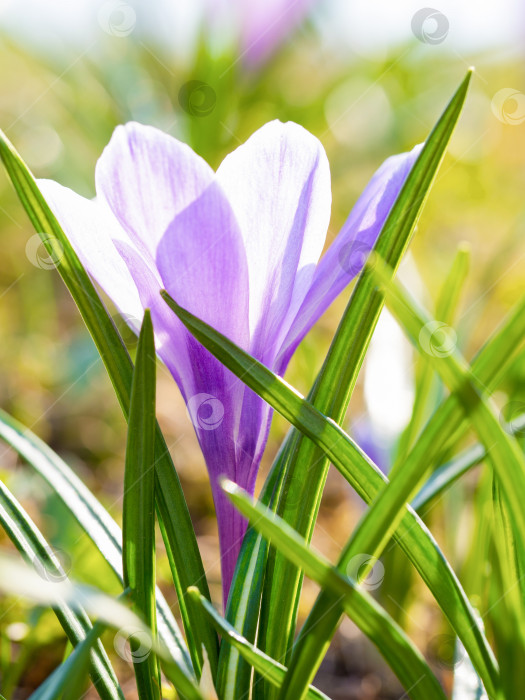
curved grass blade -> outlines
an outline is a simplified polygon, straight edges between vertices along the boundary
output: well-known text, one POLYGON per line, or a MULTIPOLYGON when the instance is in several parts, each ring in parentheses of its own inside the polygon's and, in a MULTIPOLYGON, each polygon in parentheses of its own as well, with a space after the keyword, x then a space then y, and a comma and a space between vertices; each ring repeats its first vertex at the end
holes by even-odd
MULTIPOLYGON (((0 409, 0 438, 16 451, 51 487, 86 534, 93 542, 115 573, 120 583, 123 584, 122 565, 122 534, 119 526, 92 493, 70 468, 53 450, 22 424, 0 409)), ((162 592, 157 588, 156 594, 159 634, 173 658, 191 674, 191 662, 185 642, 162 592)))
MULTIPOLYGON (((156 377, 154 337, 150 313, 146 309, 139 338, 136 361, 132 384, 125 465, 123 507, 123 570, 124 586, 129 589, 133 610, 142 616, 148 628, 156 635, 155 574, 155 517, 154 494, 155 417, 156 377)), ((150 654, 145 658, 134 659, 134 668, 140 698, 160 700, 161 694, 160 668, 155 654, 150 654)))
MULTIPOLYGON (((35 577, 40 587, 66 579, 67 575, 50 546, 29 516, 4 484, 0 481, 0 522, 6 533, 26 561, 34 566, 36 570, 35 577)), ((102 700, 124 700, 124 696, 102 644, 98 641, 90 653, 90 676, 102 700)), ((81 643, 92 629, 91 623, 84 610, 80 607, 74 612, 65 602, 58 600, 54 608, 55 613, 69 640, 75 646, 81 643)), ((15 594, 19 594, 23 582, 14 578, 12 582, 15 594)), ((6 566, 2 566, 2 578, 4 587, 9 581, 6 566)))
MULTIPOLYGON (((371 503, 387 482, 386 478, 336 422, 323 415, 283 380, 225 337, 177 305, 165 291, 161 295, 192 334, 231 371, 322 449, 328 458, 367 503, 371 503)), ((396 532, 396 539, 419 572, 465 646, 488 691, 493 695, 498 683, 498 668, 491 649, 476 621, 475 614, 458 580, 429 531, 411 508, 405 505, 403 517, 396 532)), ((331 631, 339 619, 340 614, 336 607, 334 614, 335 622, 329 619, 331 631)), ((319 657, 322 653, 322 647, 318 648, 319 657)))
MULTIPOLYGON (((195 587, 188 590, 193 599, 202 606, 211 621, 223 639, 227 639, 232 646, 241 654, 245 661, 263 677, 277 687, 281 687, 287 669, 279 663, 262 652, 250 642, 241 635, 237 631, 225 618, 221 617, 210 602, 201 595, 195 587)), ((307 697, 311 700, 329 700, 325 694, 311 686, 308 690, 307 697)), ((230 689, 226 690, 230 694, 230 689)))
MULTIPOLYGON (((79 310, 101 356, 125 416, 128 417, 132 376, 132 363, 126 348, 90 279, 41 193, 32 174, 4 133, 0 129, 0 156, 25 210, 53 260, 59 260, 58 269, 79 310)), ((218 639, 213 629, 206 623, 201 611, 186 605, 185 594, 189 586, 196 585, 206 597, 210 597, 207 582, 194 531, 179 479, 160 429, 157 424, 155 455, 155 493, 157 513, 169 558, 190 653, 196 673, 200 673, 202 658, 200 645, 194 641, 193 630, 198 630, 199 639, 203 640, 212 669, 216 669, 218 653, 218 639)))
POLYGON ((139 617, 119 601, 100 591, 91 587, 72 583, 68 580, 56 581, 43 581, 38 574, 22 563, 14 561, 13 557, 8 555, 0 555, 0 566, 5 576, 0 579, 0 590, 8 594, 21 596, 40 605, 58 606, 63 603, 73 610, 85 609, 100 622, 118 631, 117 636, 124 642, 130 635, 142 639, 144 644, 164 662, 164 669, 166 676, 182 696, 188 700, 207 700, 200 691, 193 677, 188 676, 186 672, 176 664, 163 644, 153 636, 150 630, 139 617))
POLYGON ((439 683, 422 656, 398 625, 394 622, 372 597, 355 583, 348 579, 319 554, 311 549, 303 538, 296 533, 288 524, 268 509, 254 501, 239 487, 231 481, 224 481, 223 488, 234 504, 266 538, 271 539, 273 545, 289 558, 324 589, 329 589, 334 593, 347 614, 377 647, 413 699, 429 700, 433 698, 445 699, 445 695, 439 683))

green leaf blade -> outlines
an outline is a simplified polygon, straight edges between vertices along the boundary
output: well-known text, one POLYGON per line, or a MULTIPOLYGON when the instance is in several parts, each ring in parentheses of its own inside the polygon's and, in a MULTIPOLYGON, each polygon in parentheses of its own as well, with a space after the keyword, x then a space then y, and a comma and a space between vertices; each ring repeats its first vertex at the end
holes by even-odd
MULTIPOLYGON (((156 635, 155 574, 155 517, 154 494, 155 416, 156 379, 154 339, 150 313, 146 310, 139 339, 135 369, 132 384, 126 453, 123 508, 123 572, 124 586, 130 589, 130 596, 134 610, 140 613, 148 627, 156 635)), ((131 650, 140 698, 160 700, 161 692, 160 671, 156 654, 150 654, 145 658, 136 658, 131 650)))

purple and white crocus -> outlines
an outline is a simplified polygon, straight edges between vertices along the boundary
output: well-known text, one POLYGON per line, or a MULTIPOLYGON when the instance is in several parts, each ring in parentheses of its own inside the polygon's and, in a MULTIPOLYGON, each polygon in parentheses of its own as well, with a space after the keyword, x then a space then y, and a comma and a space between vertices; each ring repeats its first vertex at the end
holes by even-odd
POLYGON ((96 199, 88 200, 53 181, 41 180, 39 185, 86 269, 137 331, 145 308, 151 309, 157 352, 175 379, 185 399, 208 468, 218 519, 224 595, 226 600, 246 523, 233 508, 219 489, 218 477, 224 475, 252 493, 269 429, 272 409, 220 364, 188 333, 159 295, 163 287, 182 306, 217 329, 281 376, 300 341, 341 291, 360 270, 417 155, 417 150, 389 158, 373 177, 335 240, 321 259, 330 217, 331 191, 329 165, 321 142, 297 124, 274 121, 262 127, 224 160, 216 172, 187 145, 154 128, 133 123, 118 127, 96 166, 96 199))

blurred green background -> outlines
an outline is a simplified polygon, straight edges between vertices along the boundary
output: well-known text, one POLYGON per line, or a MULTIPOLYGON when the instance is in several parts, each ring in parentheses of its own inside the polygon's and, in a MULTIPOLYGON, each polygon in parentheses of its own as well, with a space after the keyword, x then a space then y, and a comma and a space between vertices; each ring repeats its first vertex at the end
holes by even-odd
MULTIPOLYGON (((385 158, 423 141, 470 64, 477 67, 466 107, 420 224, 403 275, 414 293, 431 306, 461 242, 471 245, 471 266, 457 324, 460 345, 470 358, 525 289, 523 270, 525 218, 525 87, 519 6, 511 2, 443 8, 415 23, 420 4, 313 2, 291 20, 282 8, 260 34, 280 33, 265 54, 252 59, 241 38, 239 3, 200 2, 191 9, 155 2, 148 7, 117 2, 48 3, 44 9, 37 2, 0 3, 0 124, 37 176, 55 179, 87 196, 93 196, 93 166, 116 125, 132 119, 154 125, 187 142, 214 166, 268 119, 295 120, 318 136, 328 152, 333 182, 333 209, 328 241, 334 237, 369 178, 385 158)), ((126 426, 100 360, 75 308, 34 233, 6 177, 0 173, 0 405, 32 429, 65 458, 119 521, 126 426)), ((159 369, 158 416, 172 450, 192 514, 215 599, 220 602, 218 549, 212 502, 205 467, 177 387, 165 369, 159 369)), ((50 613, 38 613, 17 601, 0 609, 1 659, 6 697, 24 698, 60 660, 66 644, 50 613)), ((109 577, 94 548, 67 517, 46 487, 1 447, 0 474, 65 558, 73 576, 98 585, 109 577)), ((389 451, 409 415, 415 359, 403 341, 389 342, 388 330, 376 352, 391 362, 391 385, 382 383, 379 399, 373 380, 365 397, 362 380, 351 407, 348 426, 358 435, 373 434, 389 451), (405 388, 408 405, 396 406, 399 385, 405 388)), ((342 626, 318 682, 333 697, 396 698, 400 689, 377 656, 348 622, 342 626)), ((468 555, 475 477, 441 502, 432 517, 440 544, 460 572, 468 555)), ((362 511, 359 502, 335 472, 329 479, 314 542, 332 560, 362 511)), ((300 347, 286 376, 303 393, 313 383, 350 291, 341 296, 300 347)), ((443 622, 416 583, 407 599, 404 621, 417 642, 428 649, 443 632, 443 622)), ((263 477, 288 426, 276 417, 263 464, 263 477)), ((169 601, 176 604, 160 540, 159 576, 169 601)), ((525 364, 519 361, 510 391, 519 396, 525 375, 525 364)), ((439 648, 435 658, 445 683, 450 667, 439 648)), ((303 612, 308 609, 317 590, 305 584, 303 612)), ((133 697, 131 669, 122 670, 130 678, 129 697, 133 697)), ((126 332, 131 350, 135 338, 126 332)))

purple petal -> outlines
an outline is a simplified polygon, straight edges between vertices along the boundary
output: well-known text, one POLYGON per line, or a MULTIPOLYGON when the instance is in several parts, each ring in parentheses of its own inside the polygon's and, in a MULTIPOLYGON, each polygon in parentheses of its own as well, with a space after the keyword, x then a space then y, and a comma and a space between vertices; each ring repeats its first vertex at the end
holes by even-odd
POLYGON ((402 187, 411 168, 420 152, 421 146, 416 146, 412 151, 391 157, 385 161, 374 175, 355 205, 341 231, 327 251, 316 268, 311 287, 283 344, 276 365, 283 371, 297 346, 306 334, 337 296, 361 270, 402 187))
POLYGON ((176 216, 199 197, 215 178, 215 174, 208 164, 187 145, 152 127, 132 122, 116 128, 96 167, 96 184, 97 196, 105 198, 113 212, 139 251, 151 262, 155 262, 157 246, 176 216))
POLYGON ((224 160, 217 172, 218 181, 228 198, 243 235, 249 271, 250 299, 249 317, 250 321, 251 351, 258 359, 271 366, 281 344, 311 285, 316 265, 323 247, 330 216, 331 196, 329 167, 325 152, 318 140, 301 127, 292 123, 283 124, 275 121, 264 126, 224 160))
POLYGON ((87 199, 51 180, 38 180, 39 188, 64 230, 71 244, 87 271, 109 296, 134 330, 140 329, 143 313, 143 309, 134 279, 118 252, 114 242, 127 240, 127 236, 111 212, 102 202, 87 199))
POLYGON ((200 195, 171 221, 158 245, 156 257, 157 268, 166 289, 178 303, 244 348, 249 346, 248 313, 248 271, 242 236, 230 206, 218 184, 212 182, 200 195))

